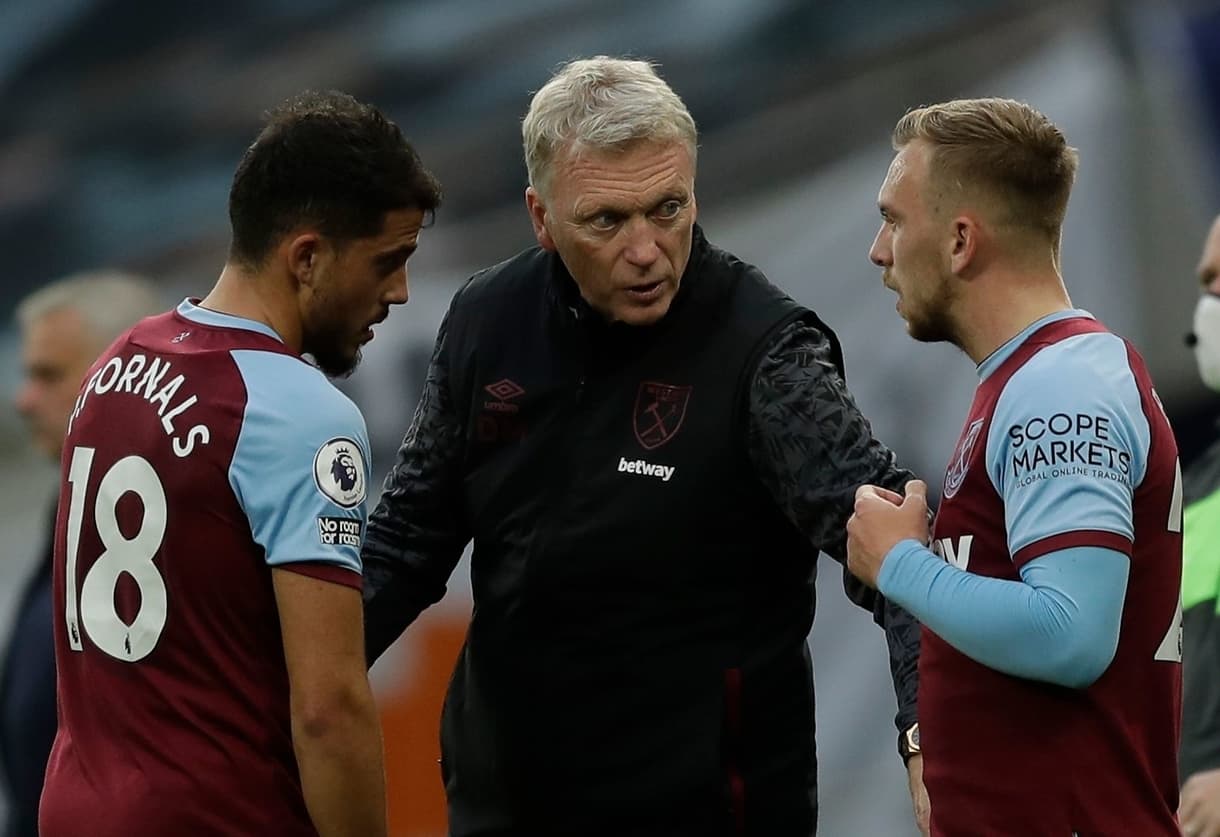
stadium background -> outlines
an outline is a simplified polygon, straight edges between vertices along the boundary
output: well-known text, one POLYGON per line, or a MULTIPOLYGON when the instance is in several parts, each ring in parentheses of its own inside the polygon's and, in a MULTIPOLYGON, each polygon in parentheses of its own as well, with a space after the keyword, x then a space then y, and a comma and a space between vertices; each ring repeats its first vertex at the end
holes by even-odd
MULTIPOLYGON (((20 375, 12 308, 22 294, 69 271, 111 265, 146 273, 163 283, 167 304, 211 288, 227 245, 226 195, 233 167, 268 105, 303 88, 340 88, 377 103, 402 125, 446 188, 446 203, 411 264, 411 303, 382 326, 357 375, 342 385, 366 410, 379 475, 387 467, 412 412, 436 327, 454 287, 469 273, 533 243, 523 201, 518 125, 532 91, 565 59, 599 53, 648 56, 687 101, 702 131, 698 185, 702 222, 711 239, 754 264, 834 326, 844 343, 850 386, 878 433, 916 471, 939 478, 973 390, 971 364, 948 346, 912 347, 866 254, 876 226, 875 196, 889 158, 888 131, 907 107, 957 96, 1000 95, 1028 100, 1060 124, 1083 158, 1066 226, 1063 268, 1073 300, 1133 340, 1148 358, 1188 459, 1207 438, 1220 402, 1201 388, 1183 340, 1195 300, 1192 272, 1207 224, 1220 207, 1220 1, 1008 2, 1001 0, 621 0, 612 4, 590 0, 218 0, 202 5, 139 0, 7 0, 0 4, 0 343, 0 396, 10 402, 20 375)), ((828 835, 913 835, 902 767, 894 754, 893 705, 881 634, 841 596, 838 568, 823 559, 819 613, 811 639, 818 683, 821 830, 828 835)), ((386 725, 394 835, 428 837, 445 833, 435 737, 438 707, 470 605, 464 564, 443 603, 432 609, 373 671, 386 725)), ((0 634, 38 546, 55 473, 31 452, 11 408, 0 410, 0 634)))

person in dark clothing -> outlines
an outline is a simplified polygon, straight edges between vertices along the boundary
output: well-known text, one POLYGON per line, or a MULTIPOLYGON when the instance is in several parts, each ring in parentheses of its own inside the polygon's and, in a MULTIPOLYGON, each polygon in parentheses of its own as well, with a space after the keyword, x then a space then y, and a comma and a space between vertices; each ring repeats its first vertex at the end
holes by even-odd
MULTIPOLYGON (((24 378, 16 397, 16 407, 26 424, 35 448, 58 463, 64 435, 84 374, 100 352, 125 329, 144 316, 160 311, 163 306, 154 286, 144 278, 108 271, 71 276, 36 290, 19 303, 16 316, 21 330, 24 378)), ((56 732, 55 670, 52 618, 51 536, 54 528, 54 508, 52 504, 43 552, 19 599, 16 614, 9 633, 0 682, 0 750, 9 811, 7 837, 35 837, 38 832, 38 806, 47 760, 56 732)))
POLYGON ((6 784, 7 824, 4 834, 8 837, 36 837, 38 806, 47 759, 56 732, 55 671, 52 624, 51 537, 55 524, 53 514, 48 521, 46 539, 33 571, 29 577, 18 600, 14 619, 10 627, 0 684, 0 750, 6 784))
MULTIPOLYGON (((473 276, 456 295, 440 330, 419 406, 373 516, 362 552, 367 652, 372 663, 427 606, 439 600, 466 544, 473 540, 474 616, 452 680, 442 718, 442 771, 453 837, 717 837, 807 837, 815 832, 817 807, 812 666, 806 642, 814 614, 814 573, 819 548, 841 561, 856 486, 872 481, 898 489, 912 476, 875 437, 846 389, 840 347, 832 329, 767 281, 760 271, 710 243, 695 222, 696 127, 684 104, 647 62, 600 57, 568 63, 535 96, 522 126, 530 184, 525 199, 539 245, 473 276)), ((914 728, 918 627, 908 615, 845 574, 846 592, 887 631, 902 743, 921 829, 928 818, 914 728)))
MULTIPOLYGON (((1183 488, 1183 716, 1179 774, 1184 778, 1179 813, 1184 832, 1195 837, 1220 837, 1220 609, 1220 515, 1216 514, 1220 498, 1220 441, 1215 442, 1185 470, 1183 488)), ((1191 340, 1201 380, 1211 390, 1220 391, 1220 216, 1215 217, 1196 270, 1200 293, 1194 314, 1191 340)))

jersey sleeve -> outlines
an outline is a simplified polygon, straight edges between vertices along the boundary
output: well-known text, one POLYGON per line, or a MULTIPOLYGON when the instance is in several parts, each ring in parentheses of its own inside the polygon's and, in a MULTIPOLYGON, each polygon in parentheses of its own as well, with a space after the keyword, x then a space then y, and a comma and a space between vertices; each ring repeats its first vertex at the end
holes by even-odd
POLYGON ((1130 555, 1134 531, 1132 503, 1135 490, 1144 477, 1152 433, 1142 408, 1137 382, 1129 364, 1126 343, 1111 333, 1091 333, 1067 338, 1038 352, 1010 377, 998 401, 988 436, 987 459, 990 479, 1003 500, 1009 552, 1017 568, 1040 556, 1056 550, 1082 546, 1104 547, 1130 555))
POLYGON ((360 549, 367 520, 367 486, 371 477, 366 426, 359 409, 318 371, 295 357, 271 352, 242 350, 232 353, 247 389, 246 407, 229 474, 231 485, 248 518, 254 540, 264 549, 266 563, 359 587, 360 549))

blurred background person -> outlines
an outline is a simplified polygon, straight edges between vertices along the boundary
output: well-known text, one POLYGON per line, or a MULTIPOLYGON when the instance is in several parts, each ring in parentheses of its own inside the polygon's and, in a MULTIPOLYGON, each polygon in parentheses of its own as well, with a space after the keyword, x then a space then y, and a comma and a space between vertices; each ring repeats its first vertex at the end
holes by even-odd
MULTIPOLYGON (((0 249, 5 255, 0 321, 10 321, 18 297, 66 273, 104 262, 155 276, 173 300, 210 286, 229 241, 223 210, 234 160, 249 142, 265 104, 305 88, 349 90, 412 128, 412 141, 446 188, 445 216, 413 259, 410 314, 383 323, 358 375, 340 385, 366 413, 376 473, 388 470, 420 391, 437 328, 456 288, 471 272, 535 242, 520 204, 527 177, 519 149, 522 96, 574 54, 625 54, 655 60, 700 127, 699 217, 723 248, 758 266, 772 281, 834 325, 842 343, 850 387, 875 431, 915 473, 940 473, 974 389, 970 363, 949 345, 910 350, 909 338, 892 326, 892 300, 863 258, 875 230, 877 180, 892 155, 887 137, 895 121, 913 105, 952 98, 999 95, 1034 102, 1072 138, 1083 157, 1064 231, 1063 268, 1098 319, 1131 338, 1150 365, 1186 460, 1214 437, 1220 397, 1205 388, 1181 343, 1182 317, 1198 295, 1181 277, 1191 274, 1220 191, 1220 0, 949 0, 810 3, 806 0, 530 0, 498 5, 479 0, 322 0, 166 4, 148 0, 15 0, 0 9, 0 249)), ((828 834, 913 834, 903 772, 890 728, 868 720, 894 711, 882 635, 842 594, 837 568, 822 561, 817 627, 808 640, 818 667, 819 830, 828 834)), ((385 727, 392 831, 401 837, 431 837, 447 833, 436 730, 442 696, 471 613, 467 556, 456 570, 446 598, 428 610, 372 671, 385 727)), ((10 412, 0 416, 0 525, 11 560, 0 562, 0 632, 5 629, 44 528, 44 505, 55 476, 10 412)), ((0 370, 0 388, 10 399, 19 384, 15 364, 0 370)), ((0 345, 16 353, 17 330, 0 328, 0 345)))
MULTIPOLYGON (((1183 784, 1180 812, 1184 833, 1201 837, 1220 837, 1220 610, 1220 440, 1216 440, 1184 473, 1184 555, 1182 596, 1183 620, 1183 716, 1180 767, 1183 784)), ((1196 273, 1199 292, 1189 342, 1193 347, 1200 378, 1210 390, 1220 391, 1220 216, 1216 216, 1205 242, 1196 273)))
MULTIPOLYGON (((115 271, 100 271, 70 276, 31 293, 18 304, 16 318, 20 328, 23 381, 14 400, 36 450, 58 465, 67 424, 87 369, 108 345, 134 323, 165 308, 157 285, 147 279, 115 271)), ((9 812, 7 837, 36 837, 39 799, 48 757, 56 730, 55 672, 51 591, 51 551, 55 511, 54 497, 50 497, 44 544, 33 572, 23 586, 8 637, 0 679, 0 748, 9 812)))

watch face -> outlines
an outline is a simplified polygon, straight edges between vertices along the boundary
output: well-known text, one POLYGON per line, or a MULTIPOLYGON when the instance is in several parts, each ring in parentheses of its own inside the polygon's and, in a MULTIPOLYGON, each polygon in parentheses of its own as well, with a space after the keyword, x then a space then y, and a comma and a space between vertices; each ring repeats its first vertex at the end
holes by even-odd
POLYGON ((908 731, 907 736, 909 744, 915 749, 920 749, 920 727, 916 724, 908 731))

